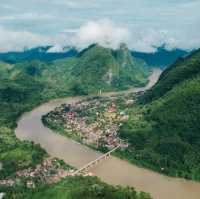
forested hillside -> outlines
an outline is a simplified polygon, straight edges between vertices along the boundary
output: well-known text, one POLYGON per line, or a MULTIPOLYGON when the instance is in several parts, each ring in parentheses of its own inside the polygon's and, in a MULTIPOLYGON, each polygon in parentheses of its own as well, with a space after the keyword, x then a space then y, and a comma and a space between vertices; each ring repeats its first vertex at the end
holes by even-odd
POLYGON ((165 68, 169 66, 175 62, 178 58, 184 57, 190 53, 184 50, 178 49, 165 50, 165 45, 162 46, 157 48, 156 51, 156 52, 149 53, 137 52, 133 51, 132 54, 135 57, 145 60, 146 63, 150 66, 165 68))
POLYGON ((95 177, 83 177, 79 176, 81 177, 68 177, 64 179, 60 182, 56 184, 46 185, 48 186, 42 186, 36 190, 33 191, 28 189, 21 192, 16 188, 10 192, 5 199, 9 199, 11 197, 17 199, 27 198, 36 199, 79 199, 77 198, 86 199, 153 199, 147 194, 142 192, 140 193, 136 192, 133 188, 126 187, 126 188, 119 187, 115 187, 102 182, 97 178, 95 177))
POLYGON ((59 59, 76 56, 78 52, 73 48, 71 48, 65 52, 48 52, 51 50, 52 46, 45 46, 43 47, 38 47, 30 49, 25 50, 21 52, 10 52, 0 53, 0 60, 6 62, 13 64, 14 64, 25 61, 30 61, 34 59, 40 60, 41 61, 48 62, 53 61, 59 59))
POLYGON ((148 102, 163 96, 166 93, 180 83, 188 79, 192 79, 192 78, 197 76, 200 72, 200 66, 199 68, 200 62, 200 50, 198 50, 193 53, 187 57, 184 58, 180 58, 173 64, 164 71, 160 77, 160 79, 156 85, 148 92, 143 96, 143 100, 148 102))
POLYGON ((73 81, 74 89, 82 93, 88 93, 97 91, 101 89, 102 91, 126 89, 133 86, 144 86, 147 82, 147 78, 149 74, 149 71, 145 63, 141 60, 133 59, 129 51, 125 45, 123 45, 116 51, 106 48, 100 46, 95 44, 90 46, 86 49, 79 53, 79 55, 77 56, 75 64, 72 70, 73 81))
MULTIPOLYGON (((74 47, 64 47, 62 52, 60 48, 61 52, 57 51, 53 52, 54 47, 52 46, 40 46, 42 47, 38 47, 30 49, 25 49, 24 51, 18 52, 4 52, 0 53, 0 61, 2 61, 14 64, 19 62, 36 59, 46 62, 50 62, 58 59, 62 59, 70 57, 74 57, 80 52, 74 47)), ((178 58, 183 57, 189 54, 189 52, 179 49, 166 50, 164 46, 163 46, 156 48, 156 52, 152 52, 147 53, 135 51, 131 51, 131 55, 135 58, 143 60, 148 64, 148 66, 165 68, 170 65, 174 63, 178 58)))
MULTIPOLYGON (((33 168, 38 164, 42 163, 47 156, 46 152, 39 146, 31 142, 18 140, 15 135, 14 130, 17 121, 24 112, 29 111, 41 103, 54 98, 77 94, 83 94, 73 86, 74 81, 80 81, 79 75, 76 80, 76 75, 72 75, 72 72, 76 72, 75 67, 83 65, 85 62, 82 63, 80 57, 74 57, 76 58, 61 59, 48 63, 37 60, 26 61, 15 64, 10 64, 2 62, 0 64, 0 146, 0 180, 8 178, 13 178, 16 176, 16 172, 29 168, 33 168)), ((85 198, 103 198, 107 199, 119 197, 125 199, 127 195, 131 198, 136 199, 149 199, 150 197, 145 194, 136 194, 134 190, 130 189, 115 188, 107 185, 94 178, 71 178, 65 180, 58 184, 45 187, 41 185, 41 189, 34 193, 26 188, 26 185, 22 183, 24 182, 19 180, 19 184, 11 187, 7 186, 0 186, 0 192, 6 192, 5 198, 39 198, 48 198, 52 193, 54 198, 60 198, 59 196, 65 192, 64 196, 74 199, 85 194, 85 198), (69 188, 66 190, 66 185, 69 188), (98 191, 96 193, 96 186, 98 191), (53 189, 55 192, 51 193, 53 189)), ((87 62, 87 57, 86 60, 87 66, 92 69, 87 73, 81 74, 82 78, 84 74, 86 79, 96 73, 93 70, 93 64, 96 63, 95 67, 103 64, 93 61, 94 57, 87 62)), ((105 67, 111 67, 111 63, 104 60, 105 67)), ((91 87, 97 82, 89 82, 86 86, 91 87)))
MULTIPOLYGON (((29 77, 41 83, 45 88, 43 92, 50 96, 65 95, 80 95, 99 92, 99 90, 106 91, 127 89, 134 86, 138 87, 143 86, 147 83, 147 78, 150 73, 148 68, 144 61, 135 59, 132 58, 129 51, 125 45, 121 46, 121 48, 115 51, 96 45, 92 45, 78 54, 78 55, 72 58, 59 59, 49 63, 44 62, 37 60, 35 60, 20 62, 14 65, 10 65, 12 69, 5 69, 8 71, 3 73, 4 77, 8 72, 11 79, 16 79, 19 77, 29 77)), ((6 66, 2 67, 2 71, 6 66)))
POLYGON ((124 123, 120 131, 121 137, 128 139, 131 144, 130 150, 125 152, 128 159, 139 164, 153 169, 170 175, 183 177, 196 180, 200 180, 200 157, 199 153, 200 147, 200 79, 200 52, 199 50, 184 59, 180 59, 162 74, 159 81, 153 88, 140 98, 142 104, 138 104, 137 109, 133 109, 131 115, 132 115, 128 122, 124 123))

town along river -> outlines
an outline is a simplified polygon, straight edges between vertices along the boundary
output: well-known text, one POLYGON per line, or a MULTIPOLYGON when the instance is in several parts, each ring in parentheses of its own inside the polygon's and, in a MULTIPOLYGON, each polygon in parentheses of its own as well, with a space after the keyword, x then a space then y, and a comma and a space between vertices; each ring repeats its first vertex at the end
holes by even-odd
MULTIPOLYGON (((92 169, 92 172, 106 182, 115 185, 133 186, 138 190, 148 192, 156 199, 200 199, 200 183, 189 181, 183 179, 167 177, 152 171, 135 166, 125 161, 119 159, 115 157, 111 157, 111 158, 101 162, 96 167, 92 169)), ((67 163, 77 168, 80 168, 89 162, 98 158, 101 154, 78 143, 72 140, 55 133, 51 130, 43 126, 41 119, 42 116, 64 103, 74 103, 84 98, 82 97, 69 97, 69 98, 54 100, 44 104, 36 108, 32 111, 24 114, 18 122, 18 126, 16 130, 16 134, 18 138, 33 141, 40 144, 51 156, 61 158, 67 163)), ((144 88, 136 89, 132 89, 123 93, 144 91, 152 86, 157 80, 161 72, 156 68, 150 78, 150 83, 144 88)), ((107 93, 103 96, 110 96, 117 93, 107 93)))

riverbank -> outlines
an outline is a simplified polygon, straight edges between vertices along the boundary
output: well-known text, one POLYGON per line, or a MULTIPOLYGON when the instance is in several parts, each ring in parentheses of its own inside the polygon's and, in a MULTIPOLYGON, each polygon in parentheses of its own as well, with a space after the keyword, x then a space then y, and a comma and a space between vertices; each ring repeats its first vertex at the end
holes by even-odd
MULTIPOLYGON (((147 168, 165 175, 175 177, 180 177, 191 180, 200 181, 196 178, 193 178, 188 175, 183 175, 185 171, 180 168, 173 171, 173 167, 170 168, 163 162, 167 159, 162 159, 150 150, 143 150, 142 145, 145 141, 145 136, 140 136, 142 131, 151 132, 151 127, 148 122, 143 119, 145 114, 146 107, 140 106, 137 102, 140 95, 134 93, 130 93, 125 95, 114 95, 111 97, 91 97, 72 104, 63 104, 47 114, 42 118, 43 124, 55 132, 74 140, 93 149, 104 153, 109 151, 118 146, 121 146, 113 155, 118 157, 140 167, 147 168)), ((175 163, 175 159, 171 161, 175 163)), ((178 155, 178 152, 174 153, 178 155)), ((156 138, 154 140, 156 143, 156 138)), ((170 156, 168 162, 169 164, 170 156)))
POLYGON ((86 99, 76 103, 74 105, 64 104, 60 107, 58 107, 53 111, 42 117, 43 124, 48 127, 62 135, 66 136, 90 147, 93 149, 103 152, 107 152, 118 146, 124 151, 128 147, 128 143, 124 140, 120 139, 118 135, 118 131, 122 122, 128 120, 129 116, 128 112, 129 112, 130 107, 134 106, 134 99, 136 98, 136 94, 129 94, 125 96, 123 95, 116 96, 111 98, 107 97, 95 97, 86 99))
MULTIPOLYGON (((14 133, 14 129, 21 120, 17 118, 19 118, 24 112, 28 111, 50 99, 55 98, 55 96, 63 96, 62 94, 59 95, 59 91, 56 93, 47 92, 43 85, 38 81, 27 81, 29 76, 24 77, 22 76, 15 80, 6 79, 2 79, 1 84, 1 96, 0 96, 2 115, 1 113, 0 122, 1 126, 0 131, 1 136, 0 137, 1 140, 0 145, 0 160, 2 164, 0 175, 1 182, 0 183, 0 192, 6 193, 5 198, 9 198, 13 197, 17 198, 19 192, 25 193, 29 189, 34 187, 34 183, 29 181, 29 177, 36 174, 36 178, 40 177, 37 172, 38 171, 45 175, 46 175, 46 168, 42 166, 40 167, 46 160, 48 156, 46 152, 44 146, 43 148, 39 145, 41 140, 37 142, 32 142, 31 139, 20 140, 16 137, 14 133), (28 177, 25 179, 23 175, 19 178, 18 178, 17 173, 21 174, 22 173, 28 177), (45 172, 41 169, 37 170, 37 167, 44 168, 45 172), (17 177, 17 179, 15 182, 15 177, 17 177)), ((79 100, 85 97, 68 97, 67 100, 71 99, 72 101, 75 99, 79 100)), ((31 128, 35 133, 37 129, 34 124, 31 128)), ((85 160, 87 164, 89 159, 94 159, 91 157, 85 160)), ((28 198, 23 195, 18 198, 28 198)), ((87 154, 87 146, 85 149, 87 154)), ((41 187, 45 184, 41 183, 41 187)), ((82 148, 81 146, 80 151, 81 153, 82 148)), ((23 117, 27 114, 25 114, 21 117, 23 117)), ((53 149, 57 151, 57 148, 53 149)), ((98 154, 100 153, 96 153, 94 156, 98 154)), ((48 170, 47 172, 48 176, 49 174, 48 170)), ((84 156, 82 152, 83 158, 84 156)), ((50 171, 51 174, 51 168, 50 171)))
MULTIPOLYGON (((167 177, 154 172, 150 171, 146 169, 139 168, 115 157, 111 157, 111 158, 99 164, 91 170, 95 175, 99 177, 104 181, 113 185, 134 186, 137 190, 141 190, 149 193, 156 199, 167 199, 171 198, 176 199, 199 199, 200 191, 200 184, 192 181, 187 181, 183 179, 167 177)), ((32 111, 23 115, 21 119, 19 120, 18 125, 16 132, 17 137, 23 140, 28 140, 33 141, 36 143, 40 143, 42 147, 46 149, 46 150, 51 156, 60 158, 70 165, 79 168, 91 161, 99 157, 101 153, 90 149, 74 141, 55 133, 51 130, 43 126, 41 121, 41 117, 54 109, 64 103, 75 103, 85 98, 83 97, 69 97, 69 98, 54 100, 44 104, 38 107, 32 111)), ((102 95, 108 96, 107 93, 102 95)), ((108 94, 113 95, 114 93, 108 94)))

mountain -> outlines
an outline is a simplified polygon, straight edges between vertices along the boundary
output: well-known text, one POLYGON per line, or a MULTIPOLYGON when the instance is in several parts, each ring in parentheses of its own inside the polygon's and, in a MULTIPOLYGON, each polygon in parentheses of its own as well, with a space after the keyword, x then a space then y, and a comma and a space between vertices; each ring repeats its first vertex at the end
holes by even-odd
POLYGON ((175 176, 179 176, 195 180, 200 180, 200 153, 199 155, 200 147, 200 65, 200 50, 197 50, 190 55, 177 61, 167 69, 164 71, 156 85, 139 99, 142 105, 138 105, 137 109, 132 110, 132 114, 128 122, 124 123, 120 131, 121 137, 128 139, 131 144, 129 155, 126 154, 128 159, 139 164, 170 175, 175 176))
POLYGON ((161 97, 177 85, 184 82, 185 81, 193 78, 199 74, 200 72, 200 66, 199 68, 200 62, 200 50, 197 50, 190 55, 184 58, 180 58, 173 64, 164 71, 160 77, 159 81, 158 82, 143 98, 144 100, 149 101, 161 97))
MULTIPOLYGON (((50 99, 70 95, 77 94, 72 85, 76 77, 72 75, 72 72, 76 72, 78 65, 86 63, 89 69, 87 73, 81 74, 82 79, 86 75, 93 75, 93 66, 103 68, 104 64, 111 69, 113 60, 115 67, 122 67, 117 64, 116 58, 112 56, 111 50, 107 50, 100 47, 97 47, 88 52, 88 49, 83 52, 76 57, 56 60, 49 63, 38 60, 29 60, 13 64, 0 62, 0 111, 1 109, 0 119, 0 180, 16 179, 16 183, 12 186, 0 186, 0 193, 4 193, 6 198, 54 198, 67 198, 71 199, 78 198, 84 198, 93 199, 97 198, 114 199, 120 198, 121 199, 129 198, 138 199, 151 199, 150 194, 136 192, 133 188, 129 188, 115 187, 104 183, 95 177, 68 177, 57 183, 46 185, 39 179, 44 179, 42 175, 38 174, 36 179, 31 178, 31 182, 35 181, 36 186, 35 191, 27 188, 28 181, 30 183, 30 178, 19 177, 15 174, 18 172, 35 168, 40 164, 43 164, 44 159, 48 157, 46 152, 39 145, 32 142, 18 140, 14 131, 17 121, 22 114, 31 110, 40 104, 50 99), (101 58, 109 58, 105 60, 99 59, 98 56, 101 58), (96 52, 95 56, 92 55, 96 52)), ((129 67, 129 60, 119 58, 125 67, 129 67)), ((88 82, 88 87, 92 86, 92 82, 88 82)), ((79 74, 77 78, 81 76, 79 74)))
POLYGON ((1 73, 0 78, 7 78, 9 75, 9 70, 11 70, 13 66, 7 63, 0 61, 0 75, 1 73))
MULTIPOLYGON (((20 62, 30 60, 28 61, 35 59, 46 62, 50 62, 58 59, 62 59, 75 56, 79 53, 78 50, 77 51, 75 47, 67 47, 61 48, 60 46, 57 50, 56 46, 40 46, 42 47, 38 47, 30 49, 25 49, 24 51, 20 52, 12 52, 0 53, 0 59, 1 61, 13 64, 20 62)), ((183 57, 189 54, 188 52, 180 49, 170 50, 166 50, 164 46, 162 46, 156 49, 158 50, 154 53, 146 53, 134 51, 130 52, 133 57, 146 62, 148 66, 154 66, 164 68, 170 65, 175 62, 178 58, 183 57)))
POLYGON ((133 56, 137 58, 139 58, 143 60, 150 66, 159 67, 164 68, 174 63, 178 58, 183 57, 189 54, 188 52, 180 49, 168 50, 166 50, 164 46, 160 47, 159 47, 155 53, 145 53, 134 51, 132 53, 133 56))
POLYGON ((24 61, 29 61, 35 59, 46 62, 55 61, 53 60, 60 59, 75 56, 77 53, 78 52, 74 49, 76 48, 69 48, 69 49, 62 52, 51 52, 51 50, 52 46, 43 46, 45 47, 40 47, 29 49, 27 49, 21 52, 12 52, 0 53, 0 60, 4 62, 9 62, 7 63, 13 64, 24 61))
MULTIPOLYGON (((37 59, 22 61, 15 64, 10 64, 2 62, 3 65, 0 64, 0 71, 4 71, 3 75, 11 79, 27 79, 29 78, 43 85, 45 93, 50 96, 76 95, 80 95, 99 92, 100 90, 104 91, 121 90, 133 87, 144 86, 147 82, 148 76, 150 72, 146 64, 141 60, 132 57, 126 45, 121 45, 120 49, 114 50, 94 44, 83 50, 75 56, 69 58, 59 59, 49 62, 45 62, 37 59)), ((48 48, 38 48, 35 52, 46 53, 48 48)))
POLYGON ((101 46, 95 44, 90 46, 86 49, 79 53, 76 58, 76 62, 73 67, 72 72, 72 76, 73 76, 76 89, 81 90, 86 93, 101 90, 126 89, 133 86, 144 86, 147 82, 147 77, 149 73, 148 67, 146 65, 143 61, 137 59, 133 59, 128 49, 125 45, 121 45, 121 47, 117 50, 108 49, 101 46))

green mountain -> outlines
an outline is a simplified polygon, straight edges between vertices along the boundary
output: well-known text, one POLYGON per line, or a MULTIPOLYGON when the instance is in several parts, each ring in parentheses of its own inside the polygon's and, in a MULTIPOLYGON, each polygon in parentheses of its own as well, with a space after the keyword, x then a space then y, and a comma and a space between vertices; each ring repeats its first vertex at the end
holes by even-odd
POLYGON ((175 49, 167 50, 165 45, 162 45, 156 49, 156 52, 147 52, 149 53, 133 51, 132 54, 134 57, 142 59, 150 66, 165 68, 169 66, 175 62, 178 58, 187 56, 190 53, 186 51, 181 49, 175 49))
POLYGON ((161 76, 160 75, 160 79, 158 82, 143 98, 143 100, 148 101, 161 97, 169 91, 174 87, 179 84, 198 75, 200 72, 200 66, 199 68, 200 62, 200 50, 198 50, 193 53, 187 57, 183 58, 179 58, 175 63, 165 70, 161 76))
POLYGON ((34 59, 36 59, 44 62, 48 62, 69 57, 72 57, 78 54, 77 50, 74 48, 66 47, 66 51, 64 52, 49 52, 49 50, 54 46, 42 46, 40 47, 33 48, 31 49, 27 49, 21 52, 9 52, 1 53, 0 51, 0 60, 6 62, 11 63, 9 64, 14 64, 25 61, 30 61, 34 59))
POLYGON ((133 59, 129 51, 125 45, 123 45, 117 50, 113 50, 106 48, 104 48, 98 45, 91 45, 91 46, 79 53, 79 54, 76 58, 76 62, 72 70, 72 75, 74 78, 74 88, 81 91, 85 93, 93 92, 99 90, 126 89, 133 86, 144 86, 147 82, 147 77, 149 73, 145 63, 140 60, 133 59))
POLYGON ((11 70, 13 66, 7 63, 3 62, 0 61, 0 75, 1 73, 0 78, 8 78, 9 76, 9 70, 11 70))
MULTIPOLYGON (((36 59, 44 62, 48 62, 53 61, 58 59, 62 59, 75 56, 79 53, 78 52, 75 47, 67 46, 63 48, 63 52, 50 52, 53 46, 41 46, 39 47, 28 49, 23 50, 25 51, 17 52, 7 52, 1 53, 0 51, 0 61, 2 61, 14 64, 24 61, 30 61, 34 59, 36 59)), ((145 53, 143 52, 131 51, 132 56, 139 59, 143 60, 149 65, 147 66, 160 67, 164 68, 175 62, 179 57, 183 57, 189 54, 188 52, 180 49, 166 50, 164 44, 156 49, 156 52, 145 53)))
POLYGON ((143 104, 139 105, 137 109, 132 110, 132 118, 122 126, 120 133, 123 138, 127 138, 131 144, 130 150, 126 155, 130 160, 139 164, 173 176, 179 176, 196 180, 200 180, 200 130, 200 50, 183 59, 180 59, 170 67, 164 71, 158 82, 153 88, 140 98, 143 104))
POLYGON ((10 71, 10 78, 16 78, 19 76, 28 76, 39 82, 44 84, 48 88, 44 91, 52 95, 56 95, 59 93, 63 95, 68 93, 69 94, 81 95, 84 94, 99 92, 99 90, 106 91, 125 89, 135 86, 144 86, 147 82, 147 78, 149 74, 149 70, 145 63, 141 60, 133 59, 129 51, 125 45, 122 45, 121 48, 115 51, 110 49, 104 48, 98 45, 92 45, 78 54, 76 57, 71 58, 61 59, 48 63, 42 62, 38 60, 27 61, 18 63, 10 71))
POLYGON ((27 95, 25 92, 26 88, 23 89, 24 94, 17 94, 21 89, 21 85, 30 89, 41 88, 39 89, 35 89, 41 92, 40 96, 41 100, 46 100, 52 98, 73 95, 80 95, 99 92, 98 90, 107 91, 123 89, 135 86, 141 86, 147 83, 147 77, 149 72, 144 62, 140 60, 133 60, 127 48, 123 46, 118 50, 115 51, 101 47, 97 45, 93 45, 78 54, 78 56, 71 58, 57 60, 50 63, 46 63, 38 60, 35 60, 20 62, 14 65, 8 64, 0 61, 0 73, 1 71, 0 79, 4 80, 5 86, 3 82, 1 86, 3 90, 1 94, 9 92, 6 84, 11 84, 8 88, 12 90, 20 87, 17 91, 12 91, 16 94, 15 98, 18 96, 27 95), (24 81, 29 86, 24 85, 24 81))
MULTIPOLYGON (((28 141, 21 141, 16 138, 14 131, 18 118, 25 112, 29 111, 41 103, 53 98, 76 94, 80 94, 80 90, 76 90, 74 86, 78 82, 86 75, 85 78, 88 76, 96 75, 100 78, 107 72, 100 74, 93 73, 93 66, 102 68, 105 66, 113 69, 112 72, 116 74, 117 67, 120 68, 114 56, 110 53, 112 51, 97 47, 91 51, 92 56, 87 52, 80 53, 77 57, 57 60, 51 63, 47 63, 37 60, 26 61, 15 64, 0 63, 0 108, 1 112, 0 117, 0 165, 1 163, 0 179, 15 177, 16 172, 25 169, 34 167, 42 162, 47 156, 46 152, 38 145, 28 141), (73 73, 80 69, 78 66, 85 67, 84 62, 89 69, 87 73, 77 75, 73 73), (98 58, 98 49, 101 49, 99 56, 104 59, 104 58, 109 57, 105 61, 98 58), (95 57, 92 53, 93 52, 97 51, 95 57), (97 59, 96 61, 92 59, 97 59)), ((107 185, 94 178, 67 178, 57 184, 53 184, 48 186, 41 185, 37 191, 28 190, 23 182, 11 187, 7 186, 0 186, 0 192, 6 193, 5 198, 49 198, 47 197, 62 198, 59 196, 70 198, 76 198, 80 197, 91 198, 100 198, 104 197, 105 199, 116 198, 131 198, 135 199, 150 198, 149 195, 142 193, 136 193, 133 189, 116 187, 107 185)), ((88 81, 86 83, 87 88, 93 88, 86 91, 92 91, 97 88, 93 86, 95 79, 94 82, 88 81)))

